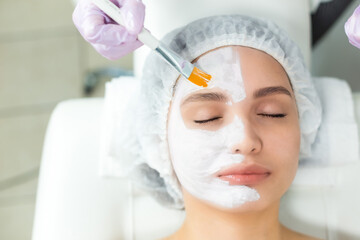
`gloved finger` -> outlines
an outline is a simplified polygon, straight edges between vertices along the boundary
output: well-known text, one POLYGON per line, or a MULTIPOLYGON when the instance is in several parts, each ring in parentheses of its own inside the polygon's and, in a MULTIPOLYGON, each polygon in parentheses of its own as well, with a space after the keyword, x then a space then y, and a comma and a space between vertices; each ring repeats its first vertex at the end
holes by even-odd
MULTIPOLYGON (((78 4, 77 4, 73 13, 73 21, 75 25, 79 31, 85 39, 90 38, 95 34, 94 32, 97 26, 111 23, 112 24, 117 24, 110 18, 101 10, 94 4, 89 0, 79 0, 78 4)), ((109 0, 117 6, 120 6, 120 1, 114 0, 109 0)))
MULTIPOLYGON (((101 44, 114 45, 118 45, 124 42, 136 40, 136 37, 132 36, 124 26, 119 25, 107 16, 98 8, 93 4, 86 0, 80 0, 74 11, 73 16, 73 20, 76 26, 84 39, 93 44, 97 43, 101 44)), ((120 6, 121 2, 116 0, 111 0, 115 5, 120 6)), ((140 31, 142 28, 142 23, 139 29, 140 31)))
POLYGON ((358 48, 360 48, 360 4, 355 10, 351 17, 349 18, 345 24, 345 32, 348 38, 349 42, 353 45, 358 48))
POLYGON ((104 18, 100 9, 99 9, 92 3, 88 0, 80 0, 76 6, 72 15, 73 21, 75 25, 79 31, 83 36, 84 37, 87 35, 83 33, 90 32, 94 25, 97 25, 104 24, 104 18))
POLYGON ((142 30, 144 24, 145 10, 145 5, 139 0, 126 0, 128 1, 124 1, 122 7, 121 5, 120 11, 123 17, 125 27, 131 34, 136 35, 142 30))
POLYGON ((124 44, 122 44, 118 46, 114 46, 110 47, 106 45, 100 44, 93 44, 94 48, 103 56, 109 59, 110 60, 115 60, 120 58, 124 56, 138 48, 143 45, 139 40, 130 43, 126 43, 126 47, 125 49, 124 44))
POLYGON ((87 41, 93 44, 101 44, 108 45, 109 47, 113 46, 117 46, 128 42, 133 42, 137 40, 137 36, 131 34, 122 26, 114 24, 107 24, 103 25, 99 25, 95 26, 94 27, 90 33, 90 31, 84 34, 87 36, 85 37, 87 41))

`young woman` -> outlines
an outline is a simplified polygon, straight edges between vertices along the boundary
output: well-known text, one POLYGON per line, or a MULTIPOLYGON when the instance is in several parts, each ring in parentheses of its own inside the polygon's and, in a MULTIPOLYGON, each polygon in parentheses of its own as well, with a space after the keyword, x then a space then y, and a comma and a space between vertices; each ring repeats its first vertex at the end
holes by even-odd
POLYGON ((238 46, 226 46, 203 54, 197 61, 200 67, 214 77, 212 87, 200 90, 190 84, 183 77, 178 80, 169 115, 168 126, 168 139, 173 167, 182 187, 186 217, 182 227, 168 239, 315 239, 295 232, 281 225, 278 218, 280 199, 290 185, 295 176, 298 164, 300 145, 300 133, 299 116, 294 93, 287 75, 282 66, 270 55, 253 48, 238 46))
POLYGON ((150 54, 145 64, 141 87, 140 99, 135 116, 125 115, 130 119, 136 133, 123 138, 125 146, 129 146, 138 159, 133 165, 134 172, 130 175, 139 183, 143 183, 163 205, 186 210, 186 217, 182 227, 166 239, 227 239, 231 240, 252 239, 314 239, 283 227, 278 218, 280 200, 293 181, 298 165, 299 159, 311 155, 311 148, 321 122, 321 106, 309 73, 305 66, 299 49, 282 30, 270 22, 239 15, 227 15, 204 18, 191 23, 168 34, 162 41, 184 58, 193 62, 199 68, 213 76, 207 88, 200 87, 179 76, 175 70, 155 54, 150 54))

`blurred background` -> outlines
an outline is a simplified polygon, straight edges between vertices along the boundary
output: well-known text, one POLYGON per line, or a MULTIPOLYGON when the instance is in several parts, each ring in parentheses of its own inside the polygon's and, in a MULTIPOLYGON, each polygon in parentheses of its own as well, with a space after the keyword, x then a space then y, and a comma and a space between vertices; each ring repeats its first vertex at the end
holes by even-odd
MULTIPOLYGON (((0 5, 0 239, 4 240, 31 239, 34 210, 38 176, 44 138, 48 121, 52 111, 57 103, 67 99, 78 98, 102 97, 104 93, 104 83, 113 76, 132 71, 133 61, 132 54, 114 62, 108 60, 97 54, 90 45, 85 42, 74 27, 71 17, 74 5, 71 1, 49 1, 41 0, 23 1, 1 0, 0 5)), ((311 70, 314 76, 332 76, 347 80, 352 87, 353 91, 360 91, 360 51, 349 44, 343 29, 344 23, 360 3, 360 1, 349 1, 350 3, 322 37, 314 41, 311 70)))

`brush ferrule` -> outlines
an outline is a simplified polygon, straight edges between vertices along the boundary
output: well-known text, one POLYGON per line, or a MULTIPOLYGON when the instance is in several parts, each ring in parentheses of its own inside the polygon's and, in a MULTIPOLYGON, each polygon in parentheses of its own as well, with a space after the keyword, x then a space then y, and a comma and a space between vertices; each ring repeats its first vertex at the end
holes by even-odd
POLYGON ((171 65, 180 73, 187 79, 189 78, 191 73, 193 69, 193 65, 189 62, 185 60, 176 53, 167 47, 167 46, 160 42, 159 46, 154 50, 157 52, 171 65))

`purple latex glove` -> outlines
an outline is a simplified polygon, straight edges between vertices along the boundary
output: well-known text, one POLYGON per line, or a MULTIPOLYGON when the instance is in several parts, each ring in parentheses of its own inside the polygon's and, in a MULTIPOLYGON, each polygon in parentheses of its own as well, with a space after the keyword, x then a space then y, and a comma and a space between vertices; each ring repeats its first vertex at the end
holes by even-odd
POLYGON ((73 13, 73 22, 85 40, 92 44, 93 47, 103 56, 111 60, 116 60, 138 48, 143 45, 137 38, 137 34, 142 30, 144 21, 145 11, 145 5, 139 0, 109 0, 119 7, 123 17, 124 17, 124 26, 119 25, 107 16, 96 6, 89 0, 79 0, 77 5, 73 13))
POLYGON ((355 10, 352 16, 349 18, 345 24, 345 32, 348 37, 350 43, 355 46, 355 47, 360 48, 360 6, 358 6, 355 10))

